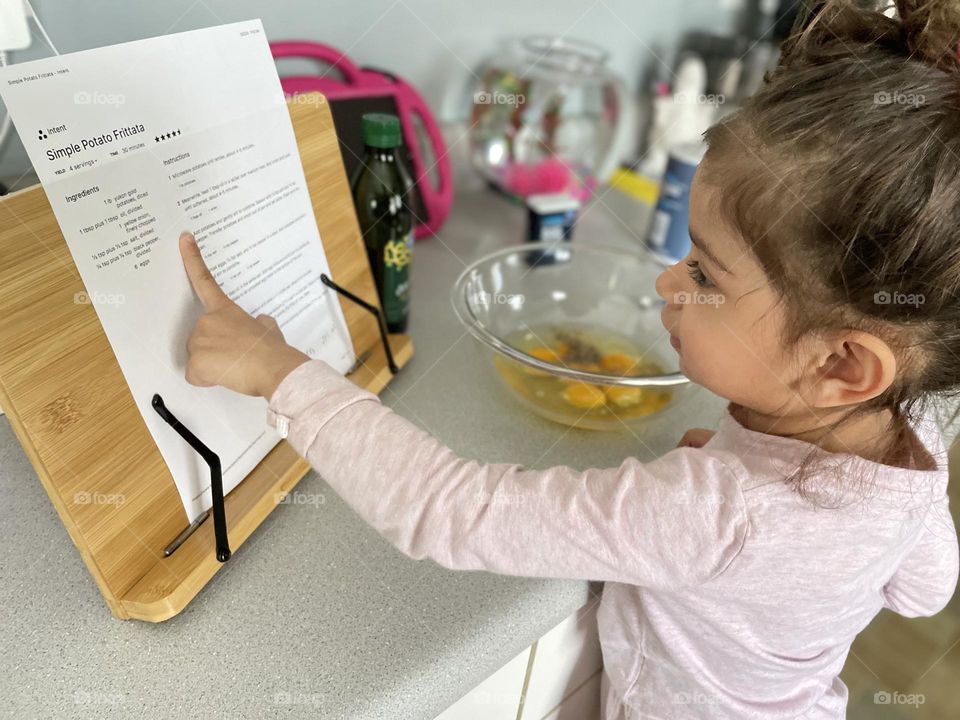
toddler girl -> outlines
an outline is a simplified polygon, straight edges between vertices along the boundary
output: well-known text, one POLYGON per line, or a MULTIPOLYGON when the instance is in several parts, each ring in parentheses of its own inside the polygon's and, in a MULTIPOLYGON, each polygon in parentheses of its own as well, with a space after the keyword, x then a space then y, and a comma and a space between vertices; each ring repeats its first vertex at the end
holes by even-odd
POLYGON ((784 45, 781 64, 754 98, 706 132, 709 150, 695 177, 690 202, 691 253, 659 277, 656 289, 666 302, 662 317, 687 377, 730 401, 716 432, 690 430, 678 448, 649 463, 627 457, 617 468, 530 470, 518 465, 463 459, 332 369, 288 346, 271 317, 251 318, 223 294, 205 267, 192 235, 180 238, 186 269, 206 311, 191 337, 187 381, 197 385, 219 385, 268 399, 268 418, 352 508, 407 555, 461 570, 605 581, 597 617, 604 662, 604 718, 843 718, 848 692, 838 677, 854 638, 884 606, 906 616, 934 615, 953 595, 958 573, 958 539, 948 511, 946 455, 928 400, 960 386, 960 13, 951 2, 898 2, 898 19, 832 0, 784 45), (716 299, 712 303, 683 302, 699 294, 716 299))

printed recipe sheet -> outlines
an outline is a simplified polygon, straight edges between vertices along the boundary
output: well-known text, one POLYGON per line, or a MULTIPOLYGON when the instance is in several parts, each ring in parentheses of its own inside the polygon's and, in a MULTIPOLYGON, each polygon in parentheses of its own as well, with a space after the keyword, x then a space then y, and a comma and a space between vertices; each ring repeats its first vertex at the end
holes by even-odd
POLYGON ((356 359, 337 295, 319 280, 329 269, 312 209, 285 100, 260 20, 255 20, 86 51, 0 68, 0 92, 45 190, 87 291, 68 301, 93 303, 138 407, 176 483, 189 521, 210 507, 209 467, 151 408, 152 395, 159 392, 168 408, 221 458, 225 493, 237 485, 280 439, 266 424, 266 402, 219 388, 196 388, 185 382, 186 341, 202 309, 185 276, 177 244, 181 230, 193 231, 210 270, 228 295, 249 313, 275 316, 289 343, 345 373, 356 359))

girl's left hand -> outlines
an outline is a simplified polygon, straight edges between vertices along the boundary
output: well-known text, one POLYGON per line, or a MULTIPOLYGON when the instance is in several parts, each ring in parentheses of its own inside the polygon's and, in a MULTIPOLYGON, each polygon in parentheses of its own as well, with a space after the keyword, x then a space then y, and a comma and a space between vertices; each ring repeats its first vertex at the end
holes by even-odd
POLYGON ((700 428, 692 428, 687 430, 676 447, 689 447, 700 448, 712 438, 716 431, 700 428))
POLYGON ((192 385, 209 387, 219 385, 243 394, 270 398, 280 381, 295 368, 310 360, 309 356, 287 344, 277 323, 272 317, 263 314, 254 319, 229 298, 219 286, 207 268, 194 238, 189 232, 180 235, 180 251, 188 277, 206 312, 198 321, 188 341, 189 357, 186 370, 186 379, 192 385))

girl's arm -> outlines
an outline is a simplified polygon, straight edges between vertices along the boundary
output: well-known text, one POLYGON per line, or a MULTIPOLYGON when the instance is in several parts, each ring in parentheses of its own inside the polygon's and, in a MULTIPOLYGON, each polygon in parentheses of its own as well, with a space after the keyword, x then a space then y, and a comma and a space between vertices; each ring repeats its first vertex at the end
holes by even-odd
POLYGON ((895 574, 883 588, 884 606, 906 617, 931 616, 943 609, 953 595, 957 584, 960 563, 956 529, 949 510, 948 496, 944 487, 939 498, 930 508, 922 525, 918 542, 905 558, 895 574))
POLYGON ((617 468, 576 471, 564 465, 537 472, 514 464, 487 464, 463 459, 411 423, 382 406, 377 396, 356 386, 321 360, 313 360, 286 343, 276 322, 266 315, 252 318, 224 294, 208 270, 192 235, 184 232, 179 241, 186 272, 205 309, 188 341, 187 381, 198 386, 222 385, 235 391, 269 398, 268 416, 286 431, 289 442, 364 519, 414 559, 428 557, 447 567, 519 575, 614 581, 669 588, 701 582, 723 571, 740 551, 749 528, 739 483, 721 453, 684 446, 646 465, 630 457, 617 468))
POLYGON ((320 359, 301 364, 285 377, 270 397, 268 417, 288 427, 287 439, 353 509, 404 553, 415 558, 427 557, 448 568, 515 575, 615 581, 647 586, 676 587, 703 581, 721 572, 741 550, 748 527, 739 481, 717 454, 689 447, 676 449, 649 464, 628 457, 618 468, 577 471, 564 465, 537 472, 507 463, 488 464, 462 458, 428 434, 381 404, 377 396, 356 386, 320 359))

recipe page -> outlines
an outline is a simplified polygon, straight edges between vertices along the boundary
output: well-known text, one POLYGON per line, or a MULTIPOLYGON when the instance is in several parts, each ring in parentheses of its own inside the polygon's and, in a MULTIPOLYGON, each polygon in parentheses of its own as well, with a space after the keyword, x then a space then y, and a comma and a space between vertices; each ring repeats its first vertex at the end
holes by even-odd
POLYGON ((177 242, 181 230, 193 231, 209 268, 225 292, 248 313, 273 315, 291 345, 345 373, 356 359, 337 295, 319 280, 329 268, 315 219, 285 100, 260 20, 255 20, 96 49, 0 68, 0 93, 39 176, 85 286, 86 291, 63 301, 93 304, 136 403, 176 483, 188 518, 192 521, 210 506, 209 467, 151 407, 153 393, 159 393, 170 411, 221 457, 225 493, 237 485, 280 439, 266 423, 266 401, 218 388, 195 388, 184 380, 187 338, 202 311, 183 270, 177 242))

